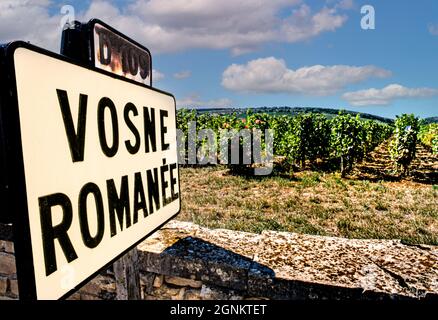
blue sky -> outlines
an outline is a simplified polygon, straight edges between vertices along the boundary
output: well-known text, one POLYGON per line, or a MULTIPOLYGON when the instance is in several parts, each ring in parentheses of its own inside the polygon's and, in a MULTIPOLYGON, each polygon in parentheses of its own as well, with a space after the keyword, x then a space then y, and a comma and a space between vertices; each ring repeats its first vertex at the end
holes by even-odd
POLYGON ((27 40, 54 51, 59 51, 61 13, 60 8, 64 5, 73 4, 76 19, 85 21, 93 17, 100 18, 149 48, 152 53, 155 76, 154 86, 174 94, 179 106, 209 107, 310 106, 341 108, 391 117, 403 113, 414 113, 420 117, 438 116, 438 2, 433 0, 412 1, 310 0, 273 0, 269 1, 247 0, 236 1, 230 0, 136 0, 126 1, 82 0, 73 2, 41 0, 2 0, 0 7, 0 41, 27 40), (375 30, 361 29, 361 8, 365 5, 372 5, 375 11, 375 30))

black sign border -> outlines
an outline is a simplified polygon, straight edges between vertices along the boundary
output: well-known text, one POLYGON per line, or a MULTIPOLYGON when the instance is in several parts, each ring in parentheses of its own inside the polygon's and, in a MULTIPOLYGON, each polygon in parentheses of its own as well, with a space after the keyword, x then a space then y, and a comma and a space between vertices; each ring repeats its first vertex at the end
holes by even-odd
MULTIPOLYGON (((174 99, 175 112, 176 116, 176 99, 172 94, 147 85, 101 69, 93 66, 79 64, 76 60, 63 56, 23 41, 15 41, 4 46, 0 58, 0 79, 4 86, 1 91, 0 108, 0 138, 8 152, 4 155, 5 159, 4 167, 8 173, 9 192, 8 196, 11 204, 3 208, 10 212, 12 219, 16 266, 20 300, 37 300, 36 287, 29 221, 24 163, 19 114, 18 100, 14 61, 15 49, 24 48, 88 70, 92 71, 169 96, 174 99)), ((109 266, 154 233, 179 214, 181 210, 181 194, 178 199, 179 203, 179 211, 114 258, 58 299, 65 299, 75 292, 109 266)), ((178 164, 178 186, 180 193, 180 172, 178 164)))
POLYGON ((93 65, 94 66, 96 65, 95 56, 95 49, 94 32, 94 28, 96 24, 102 25, 105 28, 134 45, 147 52, 149 56, 150 66, 150 71, 149 86, 153 87, 152 86, 153 67, 152 64, 152 55, 149 49, 145 47, 136 41, 125 35, 104 22, 97 18, 93 18, 86 23, 88 31, 90 44, 90 52, 93 65))

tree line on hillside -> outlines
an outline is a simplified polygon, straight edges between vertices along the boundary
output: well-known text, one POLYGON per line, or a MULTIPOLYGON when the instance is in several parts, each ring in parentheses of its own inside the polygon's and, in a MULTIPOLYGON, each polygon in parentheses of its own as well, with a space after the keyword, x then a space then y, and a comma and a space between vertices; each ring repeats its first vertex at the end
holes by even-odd
MULTIPOLYGON (((395 120, 391 119, 366 113, 361 113, 353 111, 336 109, 331 108, 309 107, 294 107, 282 106, 280 107, 264 107, 250 108, 255 113, 266 113, 276 115, 289 115, 293 116, 297 115, 301 113, 315 113, 333 116, 336 116, 341 111, 350 115, 355 116, 359 114, 362 119, 373 120, 389 124, 393 124, 395 120)), ((237 108, 199 108, 195 110, 199 113, 207 113, 220 114, 222 115, 227 114, 245 114, 247 109, 237 108)))

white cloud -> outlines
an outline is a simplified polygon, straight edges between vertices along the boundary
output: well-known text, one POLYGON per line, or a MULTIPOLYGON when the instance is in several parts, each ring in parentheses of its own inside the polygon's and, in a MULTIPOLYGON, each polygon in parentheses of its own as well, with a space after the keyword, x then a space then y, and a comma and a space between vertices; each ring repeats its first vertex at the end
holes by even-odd
POLYGON ((179 80, 189 78, 191 75, 191 71, 187 70, 183 70, 185 71, 178 72, 174 74, 173 75, 174 78, 179 80))
POLYGON ((332 9, 324 8, 317 13, 313 14, 310 7, 306 5, 301 5, 299 8, 293 11, 291 16, 285 19, 281 25, 280 33, 276 35, 281 41, 290 42, 296 42, 305 40, 316 36, 324 32, 333 31, 342 26, 347 19, 345 15, 337 15, 337 9, 333 8, 332 9))
POLYGON ((6 43, 15 40, 24 40, 51 50, 59 52, 61 35, 62 30, 60 26, 61 19, 61 15, 50 15, 48 9, 50 2, 49 0, 0 0, 0 43, 6 43))
POLYGON ((350 84, 361 82, 372 77, 384 78, 390 76, 392 72, 373 66, 363 66, 359 67, 355 66, 341 65, 328 66, 316 65, 307 67, 303 67, 296 70, 288 69, 284 60, 271 57, 249 61, 246 65, 233 64, 224 71, 222 77, 222 85, 226 88, 233 91, 255 93, 283 93, 313 95, 329 95, 335 93, 350 84))
MULTIPOLYGON (((91 18, 98 17, 150 48, 153 53, 178 51, 195 48, 220 49, 229 49, 234 56, 253 51, 268 42, 284 42, 289 43, 306 40, 326 32, 334 31, 342 26, 348 18, 342 12, 348 5, 349 0, 333 1, 322 8, 313 10, 302 0, 242 0, 238 1, 230 0, 133 0, 121 7, 117 6, 114 0, 92 0, 89 6, 82 12, 76 12, 76 19, 84 22, 91 18)), ((62 7, 49 0, 0 0, 0 43, 20 39, 25 40, 58 52, 61 33, 60 23, 63 15, 55 10, 62 7)))
POLYGON ((354 8, 355 5, 353 0, 341 0, 336 6, 336 7, 341 9, 348 10, 354 8))
POLYGON ((93 2, 85 14, 86 19, 96 16, 100 17, 147 46, 154 52, 171 52, 194 48, 221 49, 230 49, 232 53, 236 55, 252 51, 268 42, 295 42, 309 39, 325 32, 333 31, 342 26, 348 18, 339 11, 343 10, 336 4, 331 8, 325 7, 314 12, 301 0, 274 0, 266 1, 244 0, 237 1, 233 0, 193 0, 189 1, 183 0, 135 0, 122 11, 108 1, 98 0, 93 2))
POLYGON ((408 88, 398 84, 391 84, 382 89, 376 89, 374 88, 352 92, 345 93, 342 97, 347 101, 353 106, 360 106, 383 105, 388 105, 397 99, 418 98, 426 98, 434 96, 438 96, 438 89, 428 88, 408 88))
POLYGON ((153 82, 156 82, 161 80, 165 78, 165 75, 157 70, 155 69, 153 69, 152 72, 152 78, 153 82))
POLYGON ((233 104, 231 100, 227 98, 223 98, 212 100, 206 101, 202 101, 200 96, 196 94, 189 96, 182 99, 177 99, 177 107, 180 108, 224 108, 229 107, 233 104))

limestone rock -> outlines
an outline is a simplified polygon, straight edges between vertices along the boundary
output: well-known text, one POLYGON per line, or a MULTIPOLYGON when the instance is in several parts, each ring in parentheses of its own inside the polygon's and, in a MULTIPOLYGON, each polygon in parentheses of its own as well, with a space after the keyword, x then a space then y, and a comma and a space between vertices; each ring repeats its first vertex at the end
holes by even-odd
POLYGON ((69 300, 80 300, 81 298, 81 294, 79 292, 75 292, 75 293, 71 295, 66 299, 69 300))
POLYGON ((101 289, 98 282, 97 281, 93 279, 84 286, 81 288, 81 292, 82 292, 85 294, 97 295, 100 293, 101 289))
POLYGON ((140 282, 141 290, 142 292, 147 294, 151 293, 153 289, 153 285, 156 277, 156 274, 147 272, 140 272, 140 282))
POLYGON ((200 295, 201 291, 200 290, 196 290, 191 289, 187 290, 186 290, 184 298, 186 300, 201 300, 201 296, 200 295))
POLYGON ((103 300, 97 296, 83 293, 81 293, 81 300, 103 300))
POLYGON ((170 284, 172 284, 178 286, 186 287, 188 286, 194 288, 201 288, 203 282, 179 277, 171 276, 165 276, 165 281, 170 284))
POLYGON ((243 296, 239 295, 239 294, 232 290, 226 290, 218 288, 218 287, 203 285, 200 293, 200 297, 204 300, 242 300, 243 296))
POLYGON ((12 275, 16 273, 16 270, 15 257, 11 254, 0 252, 0 274, 7 275, 12 275))
POLYGON ((253 267, 250 273, 250 294, 263 294, 268 292, 275 297, 280 298, 299 299, 320 298, 333 299, 368 299, 420 298, 425 296, 427 292, 432 293, 438 291, 434 284, 438 278, 438 267, 436 249, 426 250, 402 245, 399 241, 387 240, 359 240, 305 235, 280 232, 265 231, 254 259, 256 263, 270 269, 270 272, 261 272, 253 267))
POLYGON ((8 279, 4 277, 0 277, 0 296, 5 295, 7 291, 8 283, 7 284, 8 279))
POLYGON ((177 294, 171 297, 173 301, 174 300, 182 300, 184 299, 185 291, 187 289, 183 288, 180 288, 177 294))
POLYGON ((9 241, 0 240, 0 252, 4 252, 12 254, 14 254, 14 246, 13 242, 9 241))
POLYGON ((12 294, 13 295, 17 297, 19 296, 18 283, 18 281, 17 280, 9 279, 9 283, 10 291, 12 294))
MULTIPOLYGON (((316 236, 282 232, 266 231, 259 235, 220 229, 212 230, 184 222, 173 221, 140 245, 141 267, 153 272, 166 275, 166 281, 175 277, 200 280, 203 284, 200 297, 204 299, 229 299, 234 296, 226 292, 236 291, 235 297, 262 297, 270 299, 319 299, 357 300, 420 299, 438 299, 438 246, 407 246, 396 240, 361 240, 316 236)), ((173 284, 187 286, 186 282, 169 280, 173 284)))
POLYGON ((155 288, 160 288, 162 286, 164 277, 163 275, 156 275, 154 279, 153 286, 155 288))

